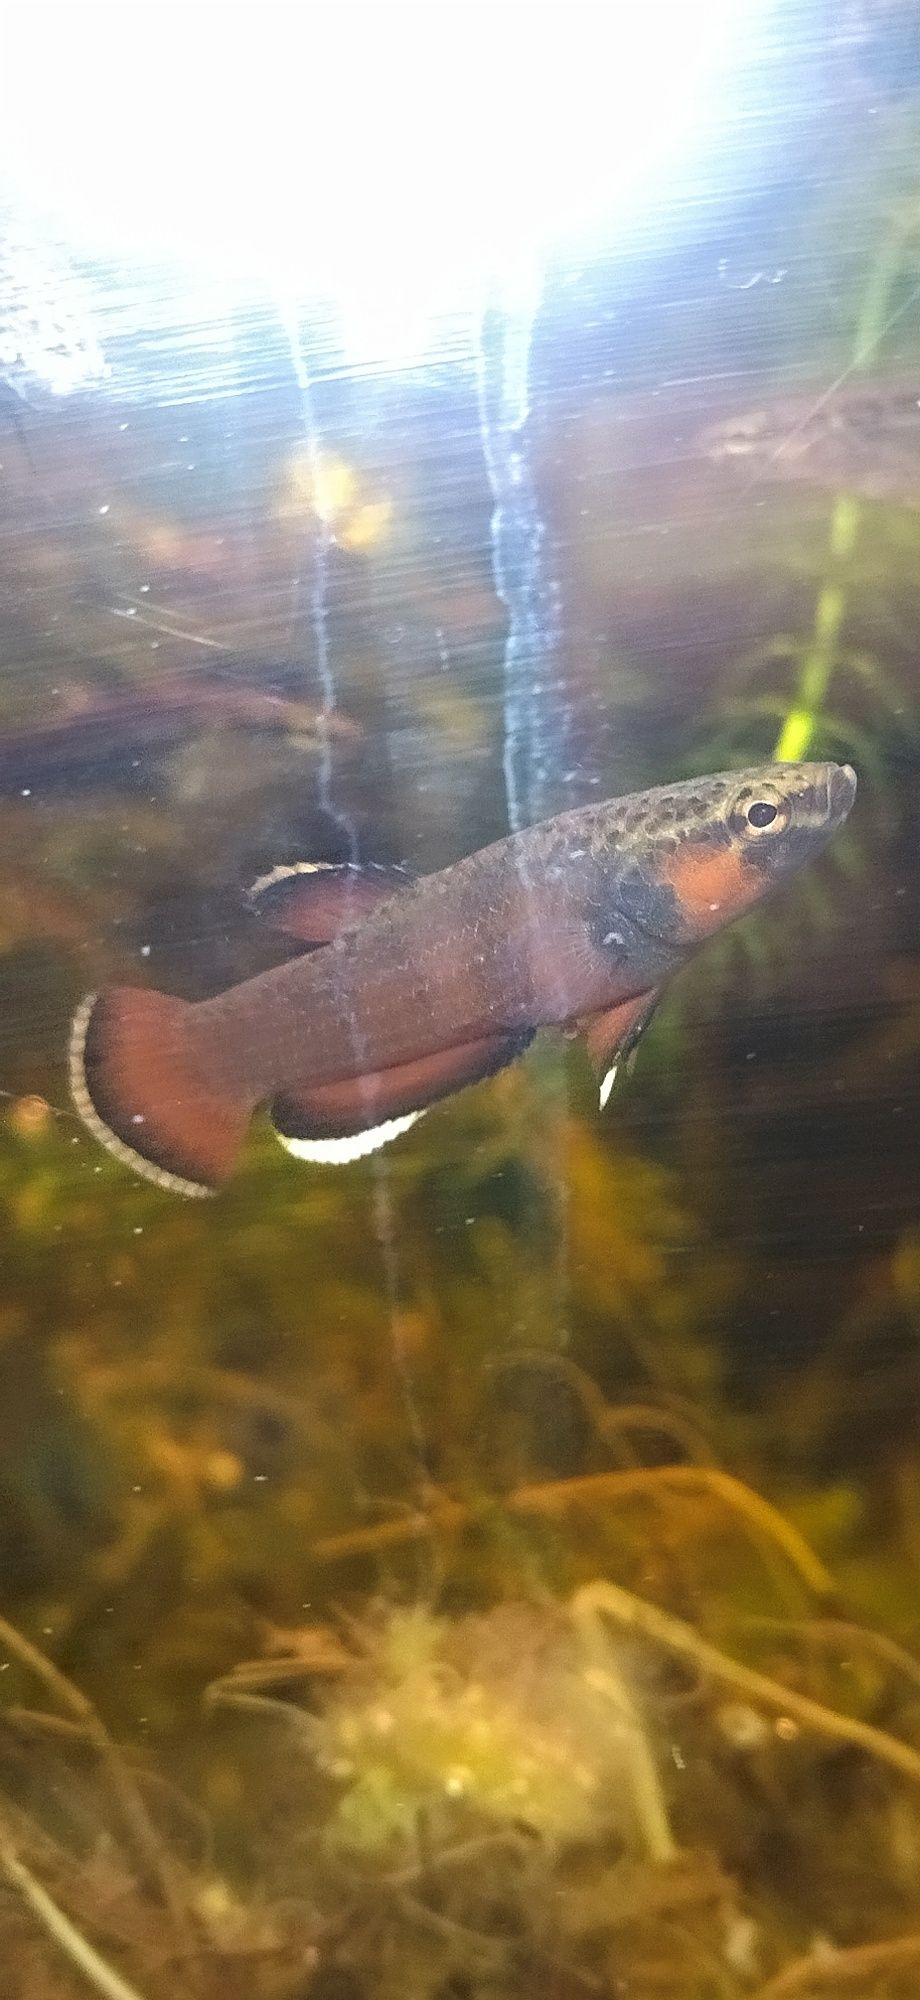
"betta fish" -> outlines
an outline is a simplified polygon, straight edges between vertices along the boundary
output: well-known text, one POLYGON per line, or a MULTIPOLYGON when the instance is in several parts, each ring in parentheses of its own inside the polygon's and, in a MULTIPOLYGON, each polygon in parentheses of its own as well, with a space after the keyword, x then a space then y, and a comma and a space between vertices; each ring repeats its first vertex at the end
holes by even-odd
POLYGON ((849 766, 802 762, 694 779, 574 810, 517 832, 430 876, 413 879, 401 869, 318 862, 278 867, 250 891, 254 908, 302 945, 300 956, 195 1004, 152 990, 113 985, 85 998, 75 1015, 69 1047, 73 1101, 90 1131, 124 1164, 166 1189, 196 1197, 214 1192, 232 1173, 256 1107, 267 1104, 279 1138, 300 1159, 334 1163, 357 1158, 403 1133, 431 1105, 515 1062, 541 1028, 563 1028, 582 1036, 607 1102, 616 1066, 631 1054, 667 980, 707 938, 762 901, 820 851, 851 810, 857 781, 849 766))

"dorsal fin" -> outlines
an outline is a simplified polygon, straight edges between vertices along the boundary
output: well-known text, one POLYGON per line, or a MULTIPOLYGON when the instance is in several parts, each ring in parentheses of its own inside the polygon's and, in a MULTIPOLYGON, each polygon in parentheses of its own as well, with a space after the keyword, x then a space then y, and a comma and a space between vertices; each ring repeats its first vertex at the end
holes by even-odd
POLYGON ((259 878, 248 891, 247 901, 259 916, 311 949, 324 945, 367 916, 414 879, 407 870, 397 865, 302 861, 278 866, 259 878))

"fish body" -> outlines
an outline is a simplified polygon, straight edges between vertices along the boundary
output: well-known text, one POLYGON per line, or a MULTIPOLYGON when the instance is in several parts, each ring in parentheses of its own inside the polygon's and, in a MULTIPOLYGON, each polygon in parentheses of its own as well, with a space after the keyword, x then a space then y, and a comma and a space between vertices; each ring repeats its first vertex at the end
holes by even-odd
POLYGON ((200 670, 192 677, 172 676, 146 681, 141 692, 129 691, 99 697, 91 687, 74 690, 77 705, 47 723, 0 729, 0 798, 22 796, 23 786, 68 787, 85 775, 97 784, 100 771, 111 767, 122 783, 149 769, 150 760, 184 748, 192 740, 198 748, 204 730, 217 737, 231 731, 283 736, 305 746, 332 738, 337 748, 359 740, 359 727, 339 713, 327 718, 317 709, 291 698, 284 690, 265 689, 236 676, 200 670))
POLYGON ((333 1160, 355 1157, 402 1130, 433 1102, 511 1063, 543 1027, 577 1028, 602 1080, 602 1103, 614 1068, 635 1042, 667 980, 705 939, 764 898, 819 851, 850 810, 857 781, 848 766, 773 765, 689 781, 572 811, 499 841, 438 873, 412 882, 399 871, 308 864, 273 871, 252 892, 256 909, 301 941, 302 955, 197 1005, 143 989, 115 987, 87 997, 75 1016, 69 1056, 73 1097, 87 1125, 116 1156, 160 1185, 188 1194, 210 1193, 231 1174, 254 1108, 269 1102, 280 1137, 302 1157, 333 1160))
POLYGON ((849 492, 853 497, 914 508, 920 507, 920 385, 916 379, 868 380, 859 377, 820 393, 781 397, 707 428, 698 439, 698 450, 712 462, 747 469, 759 482, 804 484, 832 492, 849 492))

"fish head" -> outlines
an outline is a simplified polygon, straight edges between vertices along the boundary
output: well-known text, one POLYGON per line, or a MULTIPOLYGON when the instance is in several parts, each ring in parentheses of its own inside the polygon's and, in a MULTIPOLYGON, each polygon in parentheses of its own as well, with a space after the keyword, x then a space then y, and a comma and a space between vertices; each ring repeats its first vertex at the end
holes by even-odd
POLYGON ((810 407, 792 401, 776 404, 767 409, 751 410, 737 417, 708 426, 697 437, 696 448, 702 457, 717 465, 738 462, 755 467, 760 473, 782 477, 800 465, 821 442, 841 429, 841 420, 834 406, 820 402, 810 407))
POLYGON ((748 460, 761 454, 775 439, 775 430, 765 409, 744 412, 740 415, 708 425, 698 436, 697 445, 701 455, 712 462, 722 463, 728 460, 748 460))
POLYGON ((616 890, 618 908, 643 936, 678 958, 762 901, 817 855, 847 817, 856 794, 856 776, 849 765, 814 763, 774 764, 680 783, 641 795, 632 802, 621 832, 621 864, 616 890))

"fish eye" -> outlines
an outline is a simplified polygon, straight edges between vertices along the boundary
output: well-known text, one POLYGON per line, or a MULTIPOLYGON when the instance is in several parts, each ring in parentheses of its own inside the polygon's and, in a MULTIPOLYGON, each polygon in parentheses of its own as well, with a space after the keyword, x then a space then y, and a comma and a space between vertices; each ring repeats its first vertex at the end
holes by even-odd
POLYGON ((761 790, 745 790, 734 802, 729 817, 732 831, 741 838, 748 839, 783 831, 790 821, 791 811, 789 801, 769 786, 761 790))

